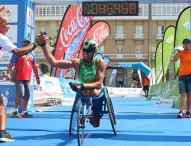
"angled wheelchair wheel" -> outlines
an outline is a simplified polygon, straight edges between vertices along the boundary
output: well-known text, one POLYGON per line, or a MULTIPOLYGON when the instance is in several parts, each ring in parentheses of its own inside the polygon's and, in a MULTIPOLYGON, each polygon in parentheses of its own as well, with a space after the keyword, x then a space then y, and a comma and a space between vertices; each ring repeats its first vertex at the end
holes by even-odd
POLYGON ((114 111, 111 99, 109 96, 108 91, 107 94, 106 103, 108 111, 111 124, 114 134, 115 135, 117 135, 116 126, 116 119, 115 118, 114 111))
POLYGON ((75 101, 74 101, 71 113, 70 120, 69 131, 69 135, 72 136, 73 134, 77 129, 76 130, 77 126, 77 122, 78 110, 79 102, 81 101, 77 98, 75 98, 75 101))
POLYGON ((86 119, 83 115, 82 117, 82 103, 81 103, 78 108, 78 114, 77 118, 78 116, 77 123, 77 132, 78 142, 78 146, 83 146, 84 138, 84 133, 86 121, 86 119))
POLYGON ((116 123, 116 121, 115 114, 112 102, 110 96, 109 98, 109 94, 107 90, 107 95, 108 101, 110 105, 111 111, 113 118, 115 125, 116 123))

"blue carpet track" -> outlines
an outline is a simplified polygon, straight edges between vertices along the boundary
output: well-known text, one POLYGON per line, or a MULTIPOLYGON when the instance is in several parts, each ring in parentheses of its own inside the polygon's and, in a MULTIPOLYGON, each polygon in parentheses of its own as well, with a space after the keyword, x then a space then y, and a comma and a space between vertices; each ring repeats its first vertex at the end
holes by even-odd
MULTIPOLYGON (((105 115, 101 120, 101 125, 97 128, 93 128, 89 123, 87 126, 85 131, 86 135, 84 146, 152 146, 191 146, 191 119, 183 118, 178 120, 176 116, 179 110, 174 108, 161 107, 152 101, 148 101, 143 97, 125 97, 121 98, 117 97, 112 99, 113 105, 115 110, 117 125, 117 136, 114 136, 108 115, 105 115)), ((7 130, 15 136, 16 141, 9 143, 0 143, 0 146, 77 146, 77 135, 69 136, 68 132, 70 116, 70 112, 73 106, 68 105, 64 106, 56 107, 38 112, 30 112, 35 118, 27 119, 16 119, 11 117, 7 119, 7 130)))

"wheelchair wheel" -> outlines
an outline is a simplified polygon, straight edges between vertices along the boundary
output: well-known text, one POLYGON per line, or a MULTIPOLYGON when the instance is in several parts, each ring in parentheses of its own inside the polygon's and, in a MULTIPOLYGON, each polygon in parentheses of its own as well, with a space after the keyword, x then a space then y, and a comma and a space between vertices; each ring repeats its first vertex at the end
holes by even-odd
POLYGON ((115 124, 116 124, 116 120, 113 106, 111 99, 109 96, 109 93, 107 91, 107 95, 108 101, 110 105, 111 111, 113 118, 115 124))
POLYGON ((77 132, 78 142, 78 146, 82 146, 84 141, 84 131, 86 122, 86 118, 83 116, 82 115, 82 103, 81 103, 78 108, 78 112, 77 127, 77 132))
POLYGON ((108 92, 107 95, 106 102, 109 115, 112 128, 115 136, 117 135, 116 126, 116 122, 113 108, 111 100, 109 96, 108 97, 108 92))
POLYGON ((69 132, 69 134, 71 137, 76 129, 77 121, 78 108, 78 105, 79 99, 77 98, 76 97, 72 108, 70 119, 69 132))

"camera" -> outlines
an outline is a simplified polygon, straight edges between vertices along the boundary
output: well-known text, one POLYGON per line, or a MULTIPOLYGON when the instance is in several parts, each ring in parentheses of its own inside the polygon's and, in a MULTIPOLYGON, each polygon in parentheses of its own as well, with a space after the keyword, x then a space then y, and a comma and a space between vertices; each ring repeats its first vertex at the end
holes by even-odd
POLYGON ((46 32, 42 32, 41 30, 40 35, 40 36, 44 35, 48 35, 47 34, 46 32))

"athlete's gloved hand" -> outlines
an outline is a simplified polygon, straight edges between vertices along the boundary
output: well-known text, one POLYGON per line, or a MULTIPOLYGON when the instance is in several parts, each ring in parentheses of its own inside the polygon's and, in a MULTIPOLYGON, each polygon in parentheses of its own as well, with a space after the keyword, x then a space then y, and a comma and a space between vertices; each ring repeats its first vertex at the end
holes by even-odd
POLYGON ((84 87, 83 83, 74 83, 70 82, 69 84, 72 90, 76 92, 79 92, 77 91, 84 88, 84 87))

